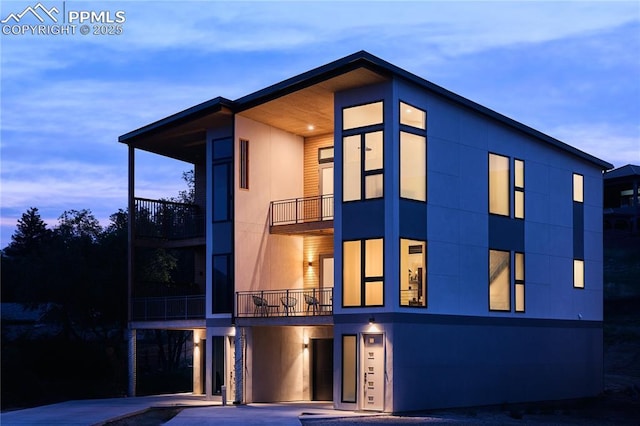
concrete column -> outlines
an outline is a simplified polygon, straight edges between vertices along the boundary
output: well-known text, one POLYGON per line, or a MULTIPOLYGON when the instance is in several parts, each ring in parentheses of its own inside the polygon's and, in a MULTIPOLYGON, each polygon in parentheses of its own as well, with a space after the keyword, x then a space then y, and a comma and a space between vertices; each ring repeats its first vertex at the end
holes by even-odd
POLYGON ((203 361, 202 353, 204 349, 204 344, 206 344, 205 336, 206 336, 205 330, 201 329, 194 329, 193 334, 193 394, 198 395, 206 392, 202 377, 203 379, 203 373, 202 369, 203 365, 203 361))
POLYGON ((246 337, 244 328, 240 328, 236 330, 235 347, 235 362, 234 366, 235 374, 235 389, 234 404, 241 404, 245 402, 243 397, 244 393, 244 355, 245 341, 246 337))
POLYGON ((137 363, 136 359, 137 355, 137 329, 129 329, 128 332, 128 396, 132 397, 136 396, 136 385, 137 363))

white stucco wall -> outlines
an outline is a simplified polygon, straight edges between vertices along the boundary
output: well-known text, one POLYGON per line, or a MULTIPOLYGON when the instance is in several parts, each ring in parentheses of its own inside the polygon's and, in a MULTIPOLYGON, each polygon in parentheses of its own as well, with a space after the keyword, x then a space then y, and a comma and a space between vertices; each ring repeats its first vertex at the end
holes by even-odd
POLYGON ((269 234, 269 207, 271 201, 300 197, 303 195, 303 138, 240 116, 236 116, 235 131, 236 164, 235 169, 235 287, 236 291, 285 289, 285 288, 302 288, 303 237, 269 234), (238 152, 239 139, 249 140, 249 190, 239 189, 237 174, 239 157, 238 152))

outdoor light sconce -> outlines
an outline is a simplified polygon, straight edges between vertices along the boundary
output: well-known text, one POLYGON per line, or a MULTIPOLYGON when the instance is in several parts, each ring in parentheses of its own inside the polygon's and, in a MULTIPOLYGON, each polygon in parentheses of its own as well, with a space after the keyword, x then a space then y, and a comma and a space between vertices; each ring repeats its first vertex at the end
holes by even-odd
POLYGON ((312 267, 313 264, 312 261, 308 261, 307 263, 306 261, 306 266, 311 267, 312 267))
POLYGON ((369 323, 370 325, 375 323, 375 319, 373 316, 369 318, 369 323))

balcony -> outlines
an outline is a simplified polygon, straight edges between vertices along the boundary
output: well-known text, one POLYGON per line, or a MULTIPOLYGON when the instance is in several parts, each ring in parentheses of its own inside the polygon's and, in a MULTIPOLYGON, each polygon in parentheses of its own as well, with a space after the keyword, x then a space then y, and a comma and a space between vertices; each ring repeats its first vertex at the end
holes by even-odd
POLYGON ((132 298, 131 317, 131 321, 159 321, 178 320, 201 319, 205 319, 205 296, 201 295, 195 296, 154 297, 132 298))
POLYGON ((181 240, 199 238, 204 238, 205 232, 205 214, 198 205, 137 198, 135 200, 135 234, 137 238, 146 238, 168 240, 181 240))
POLYGON ((333 315, 333 288, 323 289, 296 289, 237 292, 237 318, 293 317, 328 316, 333 315))
POLYGON ((270 207, 270 232, 274 234, 295 234, 302 233, 323 235, 324 234, 333 234, 333 223, 334 201, 333 195, 322 195, 309 197, 272 201, 270 207))

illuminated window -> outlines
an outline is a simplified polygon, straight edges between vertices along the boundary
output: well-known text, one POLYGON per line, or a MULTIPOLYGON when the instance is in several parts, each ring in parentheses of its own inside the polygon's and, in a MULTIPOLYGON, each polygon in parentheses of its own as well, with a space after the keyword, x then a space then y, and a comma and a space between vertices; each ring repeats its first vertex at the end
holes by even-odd
POLYGON ((403 102, 400 102, 400 124, 406 125, 420 129, 426 129, 426 112, 418 108, 412 106, 403 102))
POLYGON ((573 272, 574 279, 574 288, 581 288, 581 289, 585 287, 584 261, 585 260, 574 259, 573 265, 574 273, 573 272))
POLYGON ((343 242, 343 306, 347 307, 360 306, 380 306, 384 305, 383 239, 369 239, 365 240, 347 241, 343 242))
POLYGON ((426 137, 406 132, 400 132, 400 197, 405 198, 421 201, 426 201, 426 137))
POLYGON ((524 161, 516 159, 514 162, 514 217, 519 219, 523 219, 525 214, 524 209, 524 161))
POLYGON ((427 307, 427 295, 426 242, 406 239, 400 239, 400 306, 427 307))
POLYGON ((509 177, 509 158, 495 154, 489 154, 489 213, 510 216, 509 177))
POLYGON ((582 203, 584 200, 583 179, 583 175, 573 173, 573 201, 582 203))
POLYGON ((510 298, 511 275, 510 274, 510 251, 490 250, 489 253, 489 309, 493 311, 510 311, 511 307, 510 298))
POLYGON ((379 198, 383 196, 383 131, 377 131, 343 137, 343 201, 351 201, 363 199, 379 198))
POLYGON ((374 125, 383 123, 383 101, 353 107, 343 108, 343 130, 345 130, 374 125))
POLYGON ((525 285, 524 254, 516 252, 514 256, 515 262, 514 261, 515 277, 515 312, 525 312, 525 285))
POLYGON ((356 335, 342 335, 342 396, 341 398, 342 402, 356 402, 357 382, 357 339, 356 335))

